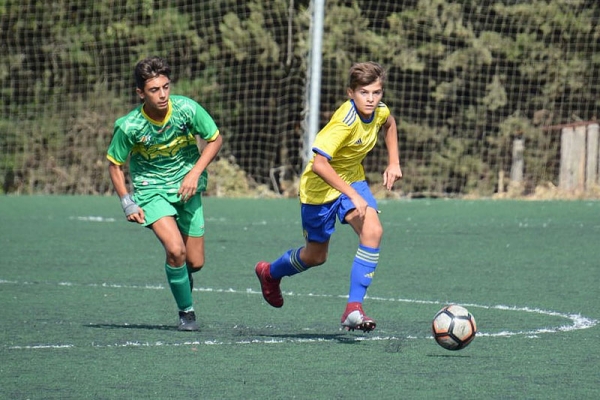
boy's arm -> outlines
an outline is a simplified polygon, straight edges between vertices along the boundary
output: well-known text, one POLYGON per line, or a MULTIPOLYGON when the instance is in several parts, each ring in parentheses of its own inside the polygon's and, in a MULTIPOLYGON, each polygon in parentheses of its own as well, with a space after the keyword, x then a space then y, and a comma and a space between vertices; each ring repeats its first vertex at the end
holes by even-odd
POLYGON ((382 128, 385 133, 385 141, 388 154, 388 165, 383 174, 383 185, 389 190, 391 190, 394 182, 402 177, 402 173, 400 165, 398 145, 397 126, 395 119, 391 114, 382 128))
POLYGON ((352 187, 343 180, 331 166, 328 159, 323 155, 316 153, 313 162, 312 170, 328 184, 335 189, 348 196, 355 206, 360 218, 364 218, 368 204, 352 187))
POLYGON ((133 200, 127 190, 125 176, 121 166, 110 161, 109 162, 109 173, 113 186, 119 197, 121 204, 126 216, 127 220, 131 222, 143 223, 145 219, 144 212, 133 200))
POLYGON ((114 188, 117 194, 120 198, 128 194, 124 173, 121 166, 109 161, 109 165, 108 167, 111 180, 114 188))
POLYGON ((222 145, 223 140, 220 134, 212 141, 208 142, 202 146, 202 151, 200 157, 192 169, 187 173, 182 182, 178 191, 178 194, 183 201, 187 201, 197 192, 198 180, 201 174, 217 155, 222 145))

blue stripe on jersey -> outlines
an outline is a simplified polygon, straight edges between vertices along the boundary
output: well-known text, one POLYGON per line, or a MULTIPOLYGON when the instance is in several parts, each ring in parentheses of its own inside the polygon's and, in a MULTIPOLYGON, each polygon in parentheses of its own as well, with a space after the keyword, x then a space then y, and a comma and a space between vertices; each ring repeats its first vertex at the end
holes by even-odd
POLYGON ((343 124, 344 123, 349 126, 353 124, 356 119, 357 115, 356 108, 355 110, 354 103, 346 115, 343 120, 343 124))
POLYGON ((332 158, 331 155, 330 155, 315 147, 313 147, 312 150, 315 153, 317 153, 323 156, 329 160, 333 159, 332 158))

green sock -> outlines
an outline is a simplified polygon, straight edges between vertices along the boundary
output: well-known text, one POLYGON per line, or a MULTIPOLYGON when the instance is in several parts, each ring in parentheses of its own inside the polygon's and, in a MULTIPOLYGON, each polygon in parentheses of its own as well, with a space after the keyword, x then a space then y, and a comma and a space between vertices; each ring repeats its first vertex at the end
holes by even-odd
POLYGON ((187 268, 186 264, 180 267, 176 268, 165 263, 165 269, 169 285, 178 307, 180 311, 189 311, 193 310, 193 305, 187 268))

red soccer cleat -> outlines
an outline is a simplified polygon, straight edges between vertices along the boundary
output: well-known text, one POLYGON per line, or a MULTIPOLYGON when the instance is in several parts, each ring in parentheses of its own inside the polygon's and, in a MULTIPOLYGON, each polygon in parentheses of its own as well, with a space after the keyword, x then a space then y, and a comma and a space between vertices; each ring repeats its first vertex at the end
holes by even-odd
POLYGON ((356 329, 361 330, 364 332, 369 332, 374 330, 376 326, 376 322, 372 319, 364 314, 361 303, 357 302, 351 302, 353 303, 348 303, 345 311, 341 319, 342 328, 347 331, 353 331, 356 329))
POLYGON ((260 282, 263 296, 266 301, 272 306, 278 308, 282 307, 284 302, 280 287, 280 279, 272 279, 270 272, 270 264, 260 260, 255 267, 255 272, 260 282))

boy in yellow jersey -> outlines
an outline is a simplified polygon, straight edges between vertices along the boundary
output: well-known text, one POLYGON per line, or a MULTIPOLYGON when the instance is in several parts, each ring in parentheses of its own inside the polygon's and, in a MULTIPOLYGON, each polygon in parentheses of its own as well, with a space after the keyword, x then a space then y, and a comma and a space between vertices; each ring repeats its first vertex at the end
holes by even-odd
POLYGON ((139 62, 135 68, 136 92, 143 103, 115 122, 113 136, 107 154, 110 176, 128 221, 135 222, 152 229, 164 248, 166 255, 165 269, 169 285, 179 310, 178 330, 189 331, 198 330, 192 299, 192 274, 204 266, 204 221, 201 192, 206 189, 207 179, 206 167, 217 155, 222 145, 222 139, 215 123, 209 114, 196 102, 186 97, 171 95, 170 68, 162 58, 150 57, 139 62), (125 176, 122 167, 128 159, 134 192, 133 196, 128 193, 125 176), (200 155, 197 138, 207 143, 200 155))
POLYGON ((264 299, 273 307, 282 307, 283 301, 280 285, 281 278, 303 272, 309 268, 323 264, 327 258, 330 237, 335 230, 336 216, 342 224, 349 224, 359 237, 359 245, 351 268, 349 298, 341 320, 342 327, 347 330, 373 331, 377 323, 363 312, 362 304, 378 263, 379 249, 383 231, 378 215, 377 204, 366 181, 362 161, 376 143, 379 132, 383 129, 388 155, 388 165, 383 174, 383 185, 389 190, 402 175, 399 158, 396 122, 387 106, 381 102, 386 75, 384 69, 376 62, 357 63, 351 67, 347 92, 349 99, 339 107, 327 125, 318 133, 312 148, 314 155, 301 176, 300 185, 301 218, 305 239, 305 245, 288 251, 271 263, 260 261, 255 267, 264 299))

